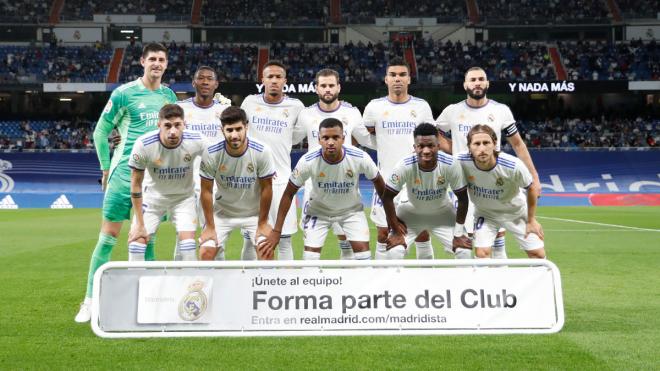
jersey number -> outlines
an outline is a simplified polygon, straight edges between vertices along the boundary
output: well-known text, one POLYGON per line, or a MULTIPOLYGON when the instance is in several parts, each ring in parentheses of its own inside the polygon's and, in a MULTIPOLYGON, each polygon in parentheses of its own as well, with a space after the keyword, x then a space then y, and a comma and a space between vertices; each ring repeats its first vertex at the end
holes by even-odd
POLYGON ((307 229, 308 225, 311 220, 312 224, 310 228, 314 229, 317 221, 317 216, 314 216, 306 215, 303 220, 303 229, 307 229))

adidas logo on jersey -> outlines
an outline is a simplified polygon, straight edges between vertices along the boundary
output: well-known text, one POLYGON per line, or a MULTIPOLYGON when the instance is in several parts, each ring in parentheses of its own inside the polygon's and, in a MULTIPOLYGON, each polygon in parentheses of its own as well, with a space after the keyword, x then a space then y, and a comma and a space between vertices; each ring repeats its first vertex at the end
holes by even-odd
POLYGON ((73 208, 73 206, 69 201, 66 196, 62 194, 50 205, 51 210, 52 209, 69 209, 73 208))
POLYGON ((18 209, 18 206, 10 195, 6 195, 1 201, 0 199, 0 209, 18 209))

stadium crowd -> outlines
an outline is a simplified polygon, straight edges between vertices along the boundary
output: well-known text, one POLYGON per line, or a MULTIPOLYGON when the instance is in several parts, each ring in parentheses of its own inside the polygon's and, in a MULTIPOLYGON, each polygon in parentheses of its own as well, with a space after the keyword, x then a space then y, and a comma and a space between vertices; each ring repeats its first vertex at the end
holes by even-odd
POLYGON ((639 40, 633 40, 629 42, 611 43, 600 41, 576 41, 559 43, 559 49, 563 58, 563 62, 568 74, 569 79, 576 80, 656 80, 660 79, 660 48, 655 40, 647 42, 639 40))
POLYGON ((416 1, 413 7, 408 3, 389 0, 370 0, 366 1, 342 1, 342 22, 349 24, 355 24, 374 23, 376 17, 386 18, 395 17, 433 17, 454 22, 459 22, 465 20, 467 14, 465 1, 459 0, 442 1, 424 0, 416 1))
POLYGON ((527 0, 497 0, 493 1, 477 1, 482 19, 491 24, 545 24, 552 23, 557 24, 580 23, 608 23, 610 15, 605 2, 601 0, 580 0, 576 1, 566 0, 553 0, 546 2, 539 2, 527 0))
POLYGON ((94 14, 152 14, 156 15, 156 19, 164 21, 181 19, 189 23, 191 10, 191 2, 187 0, 159 0, 123 1, 78 0, 65 0, 61 15, 61 19, 66 20, 92 20, 94 14))
POLYGON ((18 1, 0 0, 0 22, 7 23, 47 23, 50 10, 51 2, 45 0, 25 1, 18 1))
POLYGON ((204 23, 208 25, 237 26, 261 26, 266 24, 288 26, 309 26, 326 25, 329 13, 328 1, 310 0, 277 1, 259 0, 241 0, 237 1, 219 0, 207 0, 203 6, 204 23))
MULTIPOLYGON (((572 118, 564 119, 557 117, 551 119, 541 120, 522 120, 517 123, 529 148, 580 148, 603 147, 609 148, 644 147, 660 147, 660 120, 648 117, 606 119, 602 118, 572 118)), ((95 125, 92 121, 81 119, 70 121, 65 120, 53 121, 0 121, 0 149, 26 150, 75 149, 93 149, 92 133, 95 125)), ((307 149, 306 143, 294 147, 301 150, 307 149)))

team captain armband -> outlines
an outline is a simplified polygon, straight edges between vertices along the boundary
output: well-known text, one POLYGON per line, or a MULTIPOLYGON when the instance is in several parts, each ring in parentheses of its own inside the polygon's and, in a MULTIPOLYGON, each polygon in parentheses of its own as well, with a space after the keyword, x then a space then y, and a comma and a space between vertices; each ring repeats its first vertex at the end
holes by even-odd
POLYGON ((142 198, 142 192, 132 192, 131 194, 131 198, 142 198))

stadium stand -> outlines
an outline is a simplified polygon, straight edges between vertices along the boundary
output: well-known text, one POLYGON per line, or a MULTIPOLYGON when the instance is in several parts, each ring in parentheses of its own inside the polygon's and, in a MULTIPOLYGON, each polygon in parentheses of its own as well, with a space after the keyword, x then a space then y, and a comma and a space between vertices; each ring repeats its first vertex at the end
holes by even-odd
POLYGON ((648 0, 616 0, 617 5, 623 14, 624 18, 629 19, 641 18, 652 19, 657 19, 657 16, 660 11, 660 4, 658 1, 648 0))
POLYGON ((5 149, 28 150, 35 149, 39 150, 58 149, 89 149, 93 148, 92 137, 93 130, 95 123, 91 121, 82 119, 77 119, 73 121, 62 120, 58 121, 35 120, 11 121, 0 121, 0 149, 5 149))
POLYGON ((466 19, 467 14, 466 9, 466 2, 462 0, 439 1, 427 0, 416 1, 413 7, 408 3, 389 0, 370 0, 368 1, 342 1, 342 19, 344 23, 353 24, 374 23, 376 17, 385 18, 416 17, 436 17, 439 21, 462 22, 466 19))
POLYGON ((45 0, 27 1, 16 1, 0 0, 0 22, 5 23, 47 23, 49 14, 51 2, 45 0))
POLYGON ((135 2, 127 1, 115 1, 83 0, 66 0, 61 15, 61 20, 92 20, 94 14, 155 14, 157 21, 179 21, 190 22, 191 2, 186 0, 144 0, 135 2))
POLYGON ((580 0, 576 1, 566 0, 537 1, 525 0, 499 0, 491 1, 479 0, 478 4, 481 20, 489 24, 514 24, 518 25, 537 24, 546 24, 609 23, 610 17, 606 2, 602 0, 580 0))
MULTIPOLYGON (((204 46, 189 46, 182 44, 170 43, 168 47, 169 57, 168 68, 163 81, 168 83, 183 82, 188 82, 192 80, 192 75, 198 66, 207 65, 214 68, 219 72, 219 81, 256 81, 256 73, 257 47, 252 45, 211 44, 204 46)), ((135 46, 127 47, 122 65, 120 78, 122 82, 132 81, 141 76, 143 72, 140 62, 142 47, 137 44, 135 46)))
POLYGON ((645 42, 637 41, 610 43, 601 41, 578 41, 559 43, 559 47, 564 64, 567 69, 569 79, 574 80, 656 80, 660 79, 660 49, 656 41, 645 42))
POLYGON ((326 24, 329 12, 328 1, 310 0, 277 1, 257 0, 240 0, 236 1, 220 0, 207 0, 201 8, 205 25, 230 26, 261 26, 267 24, 278 26, 317 26, 326 24))
POLYGON ((97 42, 97 46, 47 46, 43 47, 35 46, 28 47, 24 46, 4 45, 0 46, 0 82, 4 83, 21 82, 19 83, 38 82, 104 82, 107 74, 107 69, 113 50, 97 42))
POLYGON ((491 80, 509 80, 513 81, 534 80, 555 80, 556 76, 545 44, 526 42, 522 43, 502 42, 484 42, 470 43, 433 41, 433 40, 418 40, 415 45, 415 50, 420 82, 445 83, 463 81, 465 70, 472 66, 478 65, 484 67, 491 80))

